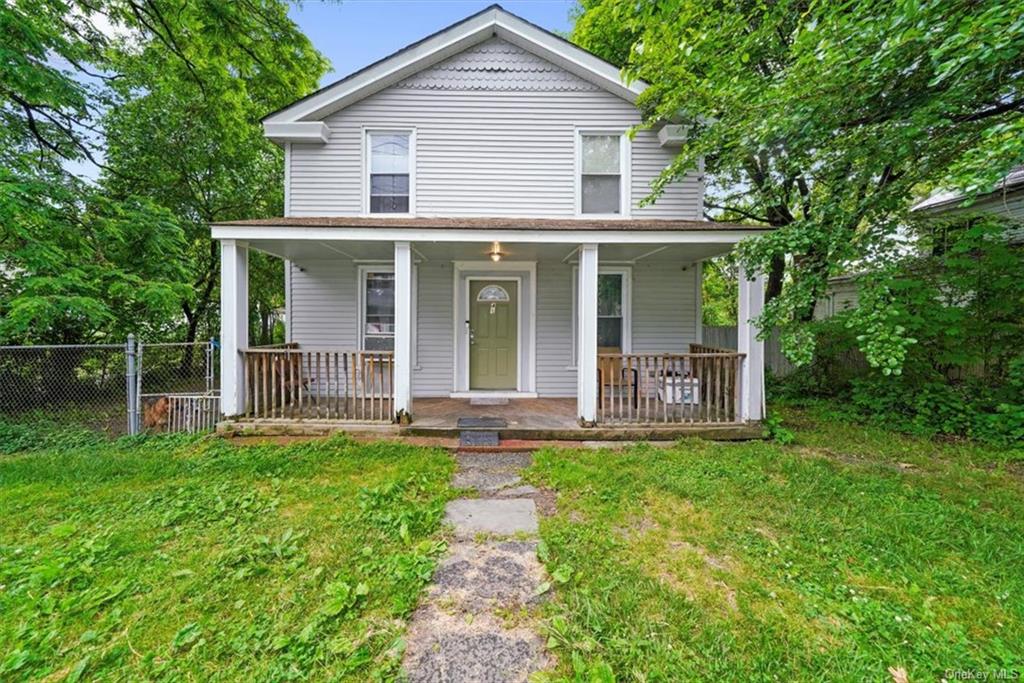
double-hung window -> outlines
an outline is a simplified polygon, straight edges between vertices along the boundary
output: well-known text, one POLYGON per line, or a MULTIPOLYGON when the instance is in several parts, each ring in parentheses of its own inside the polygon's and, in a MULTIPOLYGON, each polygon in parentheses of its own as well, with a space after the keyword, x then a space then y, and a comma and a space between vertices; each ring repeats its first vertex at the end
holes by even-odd
POLYGON ((578 141, 579 147, 579 210, 581 214, 614 215, 623 213, 624 184, 623 173, 624 142, 621 134, 580 133, 578 141))
POLYGON ((413 133, 406 131, 372 131, 367 133, 369 189, 368 195, 369 213, 374 214, 398 213, 406 214, 411 212, 412 147, 413 133))
POLYGON ((362 349, 367 350, 394 350, 395 303, 394 272, 389 269, 368 267, 361 271, 362 297, 362 349))

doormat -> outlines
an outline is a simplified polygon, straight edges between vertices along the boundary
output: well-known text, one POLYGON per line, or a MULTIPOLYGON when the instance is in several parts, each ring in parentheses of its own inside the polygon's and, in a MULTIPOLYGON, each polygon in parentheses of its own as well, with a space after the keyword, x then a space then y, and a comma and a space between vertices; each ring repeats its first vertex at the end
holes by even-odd
POLYGON ((507 423, 504 419, 495 417, 460 417, 457 422, 458 429, 498 429, 507 427, 507 423))

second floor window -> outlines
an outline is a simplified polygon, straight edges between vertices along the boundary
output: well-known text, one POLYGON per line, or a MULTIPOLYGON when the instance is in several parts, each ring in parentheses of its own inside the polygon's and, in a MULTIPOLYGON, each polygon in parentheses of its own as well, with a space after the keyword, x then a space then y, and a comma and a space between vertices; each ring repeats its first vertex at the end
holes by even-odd
POLYGON ((580 214, 621 214, 622 180, 621 166, 622 162, 621 135, 601 134, 580 134, 580 214))
POLYGON ((410 213, 410 132, 370 132, 367 137, 369 153, 369 213, 410 213))

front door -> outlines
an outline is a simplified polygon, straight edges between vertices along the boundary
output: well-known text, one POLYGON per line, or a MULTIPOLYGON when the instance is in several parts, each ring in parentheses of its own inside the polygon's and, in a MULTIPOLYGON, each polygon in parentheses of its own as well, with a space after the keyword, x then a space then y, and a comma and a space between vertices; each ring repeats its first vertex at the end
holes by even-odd
POLYGON ((469 296, 470 326, 469 385, 471 390, 517 390, 518 368, 518 282, 512 281, 470 280, 469 296))

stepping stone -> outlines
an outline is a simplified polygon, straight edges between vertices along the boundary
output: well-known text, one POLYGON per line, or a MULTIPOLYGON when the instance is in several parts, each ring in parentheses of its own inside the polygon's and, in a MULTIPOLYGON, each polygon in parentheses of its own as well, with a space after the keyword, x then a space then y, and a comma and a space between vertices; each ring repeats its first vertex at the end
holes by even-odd
POLYGON ((497 417, 463 417, 458 419, 457 424, 457 428, 462 429, 497 429, 504 428, 508 425, 505 420, 497 417))
POLYGON ((428 594, 431 600, 442 605, 458 605, 461 610, 474 613, 486 612, 495 607, 512 608, 536 604, 545 598, 546 594, 537 596, 537 588, 546 580, 544 571, 536 556, 537 541, 508 540, 477 543, 470 541, 457 541, 449 546, 449 555, 440 562, 434 574, 428 594))
POLYGON ((407 644, 404 661, 405 672, 410 683, 452 683, 464 681, 526 683, 532 673, 552 667, 553 661, 545 652, 543 639, 529 628, 524 627, 506 628, 500 619, 489 613, 478 614, 469 619, 462 613, 451 613, 429 603, 418 609, 414 615, 406 640, 407 644))
POLYGON ((531 454, 526 452, 484 452, 480 453, 460 453, 456 455, 456 461, 460 470, 477 469, 496 471, 517 471, 530 466, 532 459, 531 454))
POLYGON ((453 525, 457 536, 467 537, 480 533, 490 533, 502 535, 510 535, 518 533, 536 534, 538 529, 535 501, 528 499, 458 499, 448 503, 446 507, 445 521, 453 525))
POLYGON ((457 489, 474 489, 481 492, 488 493, 495 492, 506 487, 513 486, 521 481, 521 477, 514 471, 509 471, 482 469, 464 469, 456 472, 452 480, 452 486, 457 489))
POLYGON ((506 498, 529 497, 537 494, 541 491, 534 486, 526 484, 509 488, 501 488, 496 493, 496 497, 506 498))
POLYGON ((494 447, 499 445, 499 434, 495 431, 462 431, 460 434, 460 440, 459 445, 463 447, 494 447))

